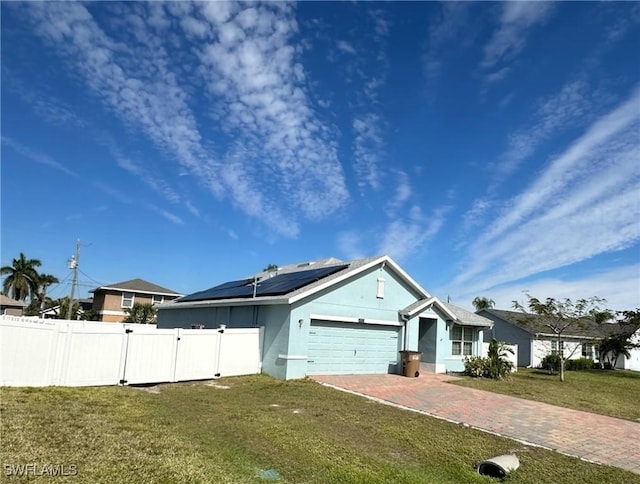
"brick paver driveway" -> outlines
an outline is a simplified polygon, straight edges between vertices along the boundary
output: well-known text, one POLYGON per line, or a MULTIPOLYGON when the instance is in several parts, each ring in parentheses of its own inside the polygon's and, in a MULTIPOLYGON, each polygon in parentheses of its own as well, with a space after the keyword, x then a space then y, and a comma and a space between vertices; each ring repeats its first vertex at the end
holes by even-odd
POLYGON ((538 445, 593 462, 614 466, 640 474, 640 423, 585 412, 459 386, 446 383, 456 377, 423 373, 419 378, 409 378, 389 374, 382 375, 314 376, 313 380, 341 389, 357 393, 367 397, 402 406, 435 416, 528 443, 538 445))

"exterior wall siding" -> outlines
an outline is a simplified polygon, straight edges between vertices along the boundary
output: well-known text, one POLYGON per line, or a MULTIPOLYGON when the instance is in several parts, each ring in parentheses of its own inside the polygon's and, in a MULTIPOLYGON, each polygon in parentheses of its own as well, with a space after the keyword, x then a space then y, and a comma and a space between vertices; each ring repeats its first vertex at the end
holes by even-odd
POLYGON ((492 338, 509 344, 518 346, 518 362, 517 366, 522 367, 526 367, 535 366, 531 343, 532 339, 532 335, 526 331, 511 324, 487 312, 483 311, 479 314, 491 320, 495 323, 492 329, 484 331, 484 341, 488 343, 492 338))
MULTIPOLYGON (((134 292, 133 304, 153 304, 153 294, 147 294, 137 293, 134 291, 106 291, 102 290, 94 293, 93 309, 100 314, 101 311, 107 311, 113 314, 101 314, 100 317, 102 322, 122 322, 126 315, 125 310, 122 306, 122 298, 123 292, 134 292)), ((164 303, 176 298, 164 296, 164 303)))
MULTIPOLYGON (((540 367, 543 358, 552 352, 552 340, 548 339, 532 339, 530 346, 532 349, 532 356, 531 367, 540 367)), ((565 359, 577 359, 582 357, 582 342, 574 340, 564 340, 563 345, 564 349, 563 353, 565 359)))
POLYGON ((1 309, 0 313, 5 315, 22 316, 23 314, 23 308, 21 307, 16 307, 6 306, 1 309))
MULTIPOLYGON (((339 324, 352 324, 360 319, 372 321, 387 321, 399 329, 399 349, 418 350, 419 316, 414 317, 405 324, 399 317, 399 311, 415 302, 421 295, 385 267, 377 266, 291 305, 232 306, 208 308, 160 309, 158 313, 158 328, 168 328, 177 327, 190 328, 192 324, 204 324, 208 329, 224 324, 230 327, 246 327, 259 326, 264 328, 263 372, 278 378, 287 379, 302 378, 307 375, 309 334, 312 315, 329 316, 339 324), (384 297, 378 297, 379 278, 384 279, 384 297), (340 317, 348 320, 340 323, 340 317)), ((436 330, 438 355, 433 359, 444 368, 444 356, 450 356, 451 348, 445 322, 439 315, 432 312, 428 314, 437 320, 436 330), (445 349, 440 348, 440 339, 445 339, 445 349)))
MULTIPOLYGON (((349 319, 358 318, 385 321, 402 324, 399 318, 399 310, 415 302, 420 295, 391 272, 378 266, 358 275, 356 279, 348 280, 307 300, 297 302, 292 306, 288 329, 290 335, 286 353, 292 359, 287 360, 286 379, 306 377, 310 325, 312 314, 330 316, 337 318, 343 317, 349 319), (378 278, 384 279, 384 298, 377 298, 378 278)), ((417 350, 418 342, 418 317, 408 323, 409 329, 407 349, 417 350)), ((404 346, 405 336, 403 326, 400 330, 400 347, 404 346)))

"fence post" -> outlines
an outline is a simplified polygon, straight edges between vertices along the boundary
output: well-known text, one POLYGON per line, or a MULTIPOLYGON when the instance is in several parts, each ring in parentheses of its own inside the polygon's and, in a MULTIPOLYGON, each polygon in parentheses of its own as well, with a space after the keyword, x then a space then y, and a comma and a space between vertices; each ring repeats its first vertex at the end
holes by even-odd
POLYGON ((171 372, 170 370, 171 376, 171 382, 176 382, 177 363, 179 351, 180 351, 181 329, 176 327, 174 330, 175 335, 174 337, 173 354, 171 372))
POLYGON ((214 373, 214 377, 217 378, 221 377, 220 368, 221 355, 222 341, 223 335, 226 328, 226 324, 219 324, 218 334, 217 347, 216 363, 214 373))
POLYGON ((116 384, 124 385, 127 383, 126 376, 126 364, 128 355, 129 345, 129 334, 133 332, 127 325, 123 325, 124 332, 124 336, 122 344, 121 358, 119 371, 120 379, 116 384))

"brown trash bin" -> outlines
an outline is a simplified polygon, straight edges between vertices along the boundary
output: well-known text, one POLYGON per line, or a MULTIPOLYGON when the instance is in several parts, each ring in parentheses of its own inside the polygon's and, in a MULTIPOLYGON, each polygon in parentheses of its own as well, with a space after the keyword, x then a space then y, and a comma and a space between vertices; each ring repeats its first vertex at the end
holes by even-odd
POLYGON ((405 351, 400 351, 401 359, 402 375, 406 377, 418 377, 419 375, 420 365, 422 353, 421 352, 404 350, 405 351))

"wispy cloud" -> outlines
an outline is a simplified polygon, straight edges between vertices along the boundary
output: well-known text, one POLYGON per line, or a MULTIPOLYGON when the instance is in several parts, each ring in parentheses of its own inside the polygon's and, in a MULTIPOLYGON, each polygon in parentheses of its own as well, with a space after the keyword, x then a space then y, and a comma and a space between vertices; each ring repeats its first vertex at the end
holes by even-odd
POLYGON ((356 55, 357 53, 356 49, 354 48, 352 44, 344 40, 338 40, 336 43, 337 48, 341 51, 352 55, 356 55))
POLYGON ((386 211, 389 218, 394 218, 397 214, 398 210, 411 198, 412 190, 409 176, 404 171, 398 170, 396 174, 395 193, 387 205, 386 211))
POLYGON ((561 132, 570 128, 575 128, 586 122, 593 105, 587 83, 581 80, 570 82, 562 87, 560 91, 539 101, 532 116, 533 122, 509 136, 507 149, 495 166, 493 183, 498 184, 515 171, 523 161, 530 157, 545 141, 561 132))
POLYGON ((348 259, 356 259, 365 257, 372 254, 366 254, 362 246, 362 240, 360 232, 352 231, 343 231, 337 235, 337 243, 339 251, 348 259))
MULTIPOLYGON (((390 26, 381 10, 371 10, 367 19, 372 24, 376 34, 368 38, 369 44, 366 49, 375 51, 375 69, 365 69, 359 64, 356 69, 362 84, 362 89, 358 91, 354 106, 354 113, 352 122, 354 169, 357 177, 358 185, 362 193, 367 189, 377 190, 381 187, 382 167, 385 156, 384 132, 386 128, 379 97, 379 91, 384 86, 389 69, 389 65, 386 51, 387 47, 387 38, 390 26), (375 76, 366 75, 365 72, 376 72, 375 76)), ((365 60, 361 57, 360 62, 365 60)))
POLYGON ((426 249, 427 243, 439 232, 446 220, 446 215, 451 211, 451 206, 440 206, 428 214, 424 214, 420 206, 414 205, 408 211, 404 217, 398 217, 391 220, 386 227, 377 253, 388 254, 400 262, 409 256, 426 249))
POLYGON ((511 283, 494 288, 472 292, 466 292, 455 293, 452 302, 472 310, 472 299, 480 294, 495 300, 496 308, 503 309, 511 309, 513 300, 522 304, 526 303, 525 291, 533 296, 543 299, 550 297, 576 300, 593 296, 602 297, 606 299, 605 307, 615 310, 628 310, 640 307, 640 265, 634 264, 603 271, 599 271, 583 278, 542 277, 533 281, 517 283, 511 283))
POLYGON ((119 190, 111 186, 100 181, 91 182, 93 186, 121 204, 139 206, 144 208, 161 216, 175 224, 180 225, 184 224, 184 221, 178 216, 164 209, 153 204, 136 200, 126 195, 119 190))
POLYGON ((469 32, 469 13, 472 7, 474 6, 472 2, 444 2, 437 5, 440 9, 440 15, 434 17, 436 20, 431 23, 428 30, 425 52, 422 59, 426 78, 429 84, 440 75, 443 68, 444 58, 450 50, 451 44, 453 42, 459 43, 462 36, 469 32))
MULTIPOLYGON (((272 232, 287 236, 297 235, 297 218, 320 219, 343 207, 349 198, 337 154, 335 132, 320 121, 313 111, 305 90, 305 73, 292 38, 297 30, 293 7, 287 4, 245 5, 224 2, 149 4, 110 4, 106 7, 119 14, 105 20, 113 24, 106 27, 83 4, 46 2, 20 5, 28 14, 36 31, 58 51, 102 102, 136 132, 142 131, 168 159, 175 160, 218 198, 228 197, 239 210, 266 223, 272 232), (255 156, 239 166, 223 166, 229 155, 224 147, 205 147, 198 123, 190 107, 193 85, 205 85, 216 102, 215 111, 222 124, 213 129, 223 130, 255 156), (254 199, 270 200, 265 187, 273 183, 283 187, 276 205, 254 203, 254 199), (116 41, 107 33, 114 27, 125 35, 124 41, 116 41), (176 20, 188 39, 181 39, 171 30, 176 20), (195 61, 201 64, 188 72, 181 71, 195 61), (188 62, 176 62, 176 56, 188 56, 188 62), (243 189, 231 185, 235 180, 242 180, 243 189), (254 197, 250 200, 243 198, 248 194, 254 197)), ((180 197, 175 190, 157 178, 143 177, 143 181, 170 200, 176 201, 180 197)), ((121 156, 118 161, 123 168, 140 176, 139 163, 121 156)))
POLYGON ((199 5, 199 12, 207 21, 215 33, 200 49, 199 56, 207 88, 216 99, 217 118, 225 121, 223 128, 251 158, 245 158, 241 164, 223 168, 229 180, 242 180, 244 189, 228 186, 236 194, 235 203, 252 214, 258 215, 284 235, 295 236, 298 230, 293 213, 315 220, 323 218, 343 207, 349 198, 337 152, 335 134, 331 128, 324 125, 314 111, 305 86, 306 73, 299 59, 299 53, 292 40, 298 29, 292 5, 282 3, 243 6, 216 2, 199 5), (281 187, 277 207, 274 199, 264 188, 266 179, 281 187), (265 201, 269 208, 259 207, 257 200, 265 201), (250 199, 237 198, 246 195, 251 195, 250 199), (228 9, 234 10, 233 18, 228 9))
POLYGON ((20 155, 29 159, 34 162, 41 164, 62 172, 75 178, 80 177, 75 171, 71 170, 45 153, 41 153, 19 143, 12 139, 3 136, 1 139, 3 145, 8 147, 20 155))
POLYGON ((637 168, 637 133, 640 128, 640 88, 636 88, 628 99, 592 124, 585 133, 568 146, 563 153, 555 157, 539 175, 521 194, 505 203, 505 210, 477 239, 470 247, 467 257, 467 263, 454 283, 475 288, 486 288, 585 260, 602 253, 623 249, 640 240, 640 173, 637 168))
POLYGON ((135 176, 154 191, 162 196, 163 198, 172 203, 180 203, 181 197, 168 182, 153 174, 154 171, 152 167, 144 164, 139 161, 135 161, 123 154, 114 144, 110 144, 110 150, 112 155, 120 167, 135 176))
POLYGON ((355 161, 354 166, 356 172, 359 176, 358 183, 362 190, 367 187, 376 189, 380 187, 381 181, 380 165, 384 155, 384 139, 382 133, 380 116, 371 112, 354 117, 353 124, 354 139, 353 143, 354 157, 355 161))
POLYGON ((483 57, 480 66, 487 83, 499 81, 508 75, 510 71, 509 65, 525 47, 528 35, 531 29, 547 19, 553 8, 553 2, 517 1, 519 2, 505 2, 501 4, 502 8, 501 17, 498 27, 484 48, 483 57))

